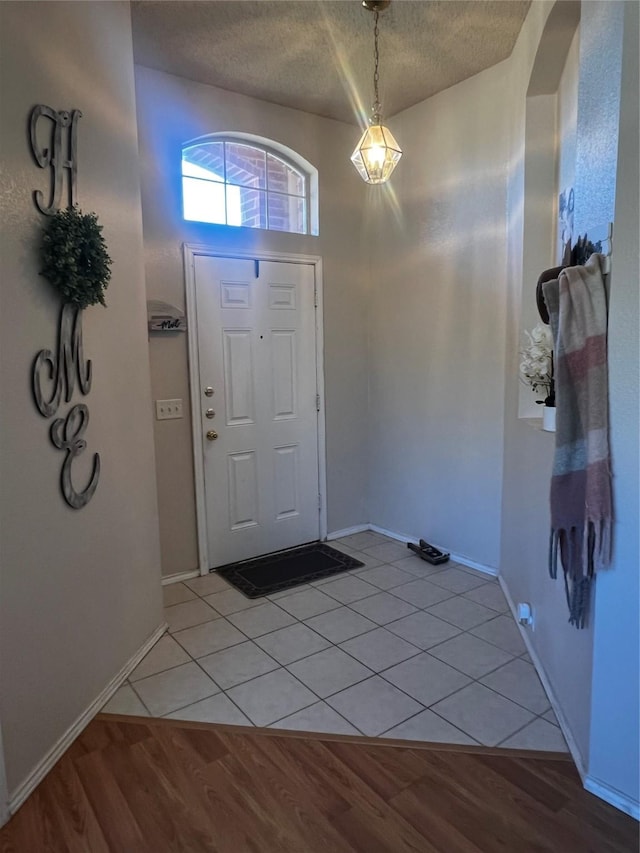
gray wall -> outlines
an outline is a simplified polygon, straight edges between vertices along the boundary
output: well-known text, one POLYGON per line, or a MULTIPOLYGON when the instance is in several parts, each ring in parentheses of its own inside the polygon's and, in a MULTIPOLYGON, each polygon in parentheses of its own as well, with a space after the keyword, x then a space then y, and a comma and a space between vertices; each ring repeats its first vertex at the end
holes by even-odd
MULTIPOLYGON (((319 255, 323 257, 328 513, 328 532, 368 522, 366 456, 367 443, 366 286, 369 268, 366 261, 364 197, 366 188, 348 159, 358 139, 358 128, 282 107, 142 67, 136 67, 142 185, 147 297, 185 306, 182 242, 206 244, 220 251, 273 251, 319 255), (320 233, 318 237, 216 226, 182 221, 180 166, 182 143, 199 136, 220 131, 254 133, 292 148, 319 170, 320 233)), ((150 339, 152 388, 153 398, 183 398, 185 419, 155 422, 155 432, 163 575, 197 569, 195 505, 186 335, 150 339)))
POLYGON ((395 116, 390 124, 405 153, 389 185, 371 189, 368 202, 377 215, 372 228, 371 244, 374 257, 370 306, 370 456, 370 519, 375 525, 416 538, 422 537, 484 566, 499 567, 502 474, 504 351, 505 320, 504 295, 506 284, 505 245, 507 204, 508 114, 504 107, 510 89, 504 62, 395 116))
POLYGON ((162 622, 158 533, 145 316, 142 239, 130 19, 128 3, 1 3, 1 219, 0 403, 2 409, 0 451, 0 666, 0 715, 10 796, 162 622), (83 510, 73 511, 63 501, 58 485, 63 454, 48 441, 49 422, 38 413, 31 398, 30 373, 35 354, 44 347, 55 348, 59 303, 51 287, 40 275, 36 246, 43 219, 33 205, 32 190, 48 187, 48 176, 31 159, 26 130, 30 108, 39 103, 83 110, 79 126, 79 206, 99 215, 113 263, 113 277, 107 294, 108 308, 91 307, 84 314, 84 347, 93 364, 93 386, 87 400, 91 418, 87 432, 88 453, 73 466, 77 484, 87 477, 89 453, 100 451, 103 473, 93 500, 83 510))
POLYGON ((638 284, 640 280, 638 237, 640 231, 638 187, 640 183, 639 168, 638 3, 624 3, 624 28, 619 140, 615 210, 614 251, 612 261, 608 351, 610 374, 610 417, 615 506, 614 559, 612 569, 598 576, 594 628, 594 655, 590 777, 638 804, 639 794, 640 646, 638 607, 640 600, 639 480, 640 348, 638 319, 640 315, 638 284))
MULTIPOLYGON (((560 579, 555 583, 549 579, 547 568, 549 526, 549 488, 555 436, 541 431, 540 426, 517 416, 521 389, 518 376, 521 318, 535 318, 535 285, 538 273, 552 262, 553 231, 545 226, 548 247, 535 272, 531 268, 531 240, 540 238, 535 226, 535 203, 532 211, 526 191, 525 159, 530 160, 526 145, 539 142, 527 137, 525 119, 530 78, 550 61, 543 46, 554 41, 548 27, 560 26, 562 21, 549 16, 554 4, 537 3, 532 6, 511 58, 511 76, 513 93, 511 137, 512 155, 509 188, 508 276, 507 307, 508 312, 505 405, 504 483, 502 514, 501 572, 513 602, 529 602, 534 609, 535 622, 530 634, 531 643, 559 702, 561 716, 572 735, 574 749, 583 768, 587 766, 590 723, 591 679, 593 638, 590 630, 580 632, 568 625, 564 589, 560 579)), ((549 212, 545 206, 539 210, 541 217, 549 212)))
POLYGON ((582 4, 580 45, 575 184, 575 233, 583 234, 590 229, 614 220, 620 108, 621 65, 624 0, 591 0, 582 4))
MULTIPOLYGON (((547 548, 549 525, 548 497, 554 438, 535 429, 526 421, 516 418, 518 342, 509 323, 507 363, 505 430, 505 468, 501 570, 513 601, 529 601, 535 609, 535 626, 529 637, 553 689, 584 772, 589 768, 589 747, 592 736, 592 674, 594 639, 593 618, 587 630, 579 631, 569 625, 562 581, 553 582, 547 576, 547 548)), ((575 234, 614 220, 615 195, 623 3, 583 3, 580 26, 579 72, 575 180, 575 234)), ((522 259, 528 236, 517 216, 512 216, 509 239, 509 313, 512 318, 521 312, 523 300, 533 300, 535 281, 521 281, 522 259)), ((512 58, 515 73, 527 80, 549 6, 533 4, 512 58)), ((515 158, 510 187, 510 211, 527 208, 528 199, 523 190, 522 164, 515 158)), ((525 141, 520 102, 515 105, 512 151, 523 150, 525 141)), ((612 365, 612 382, 617 379, 612 365)))

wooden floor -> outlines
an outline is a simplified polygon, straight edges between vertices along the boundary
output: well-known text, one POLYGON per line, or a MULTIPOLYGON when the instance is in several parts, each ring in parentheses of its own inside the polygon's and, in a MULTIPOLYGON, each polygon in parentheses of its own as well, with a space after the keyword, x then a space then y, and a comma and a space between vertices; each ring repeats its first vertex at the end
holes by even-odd
POLYGON ((627 853, 638 850, 637 823, 583 790, 573 764, 563 755, 463 747, 429 746, 368 739, 253 730, 244 728, 102 715, 94 720, 0 833, 2 852, 39 853, 66 851, 73 853, 149 853, 215 851, 226 853, 345 853, 414 852, 463 853, 549 851, 555 853, 627 853))

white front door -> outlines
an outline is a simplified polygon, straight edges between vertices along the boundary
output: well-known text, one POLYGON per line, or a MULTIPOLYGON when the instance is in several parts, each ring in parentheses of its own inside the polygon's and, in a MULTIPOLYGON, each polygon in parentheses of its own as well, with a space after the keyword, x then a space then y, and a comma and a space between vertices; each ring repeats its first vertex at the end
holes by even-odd
POLYGON ((318 409, 316 371, 315 270, 311 264, 224 258, 195 255, 195 298, 200 388, 200 407, 209 569, 319 539, 318 409))

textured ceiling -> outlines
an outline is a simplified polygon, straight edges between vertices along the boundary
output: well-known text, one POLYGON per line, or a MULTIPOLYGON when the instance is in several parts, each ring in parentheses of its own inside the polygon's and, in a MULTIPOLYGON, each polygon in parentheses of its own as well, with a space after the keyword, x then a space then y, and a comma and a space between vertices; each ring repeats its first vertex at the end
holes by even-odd
MULTIPOLYGON (((320 115, 355 123, 369 113, 372 97, 374 15, 363 8, 359 0, 202 0, 198 2, 141 0, 132 4, 135 61, 142 65, 320 115)), ((511 52, 530 4, 529 0, 395 0, 380 16, 380 92, 384 115, 388 117, 506 58, 511 52)))

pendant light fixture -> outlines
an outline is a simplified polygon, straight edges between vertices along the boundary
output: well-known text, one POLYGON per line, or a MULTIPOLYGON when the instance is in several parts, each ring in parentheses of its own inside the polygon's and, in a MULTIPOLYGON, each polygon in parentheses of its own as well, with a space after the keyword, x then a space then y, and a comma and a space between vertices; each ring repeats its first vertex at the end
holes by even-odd
POLYGON ((386 183, 402 155, 402 151, 389 129, 382 124, 378 87, 379 79, 379 55, 378 42, 379 32, 378 21, 380 12, 388 7, 391 0, 363 0, 362 6, 375 14, 374 39, 374 102, 369 126, 365 131, 351 157, 352 162, 365 182, 372 184, 386 183))

